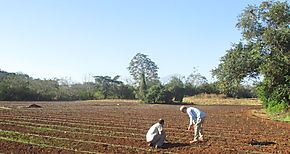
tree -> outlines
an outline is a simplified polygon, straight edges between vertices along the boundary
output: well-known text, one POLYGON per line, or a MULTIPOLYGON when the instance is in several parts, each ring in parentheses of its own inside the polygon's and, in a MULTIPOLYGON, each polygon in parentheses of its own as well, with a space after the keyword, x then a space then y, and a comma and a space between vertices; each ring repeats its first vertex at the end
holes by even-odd
POLYGON ((29 76, 24 74, 8 73, 2 72, 1 74, 2 78, 0 82, 0 100, 9 100, 7 101, 16 100, 32 100, 34 92, 29 88, 29 84, 30 78, 29 76))
POLYGON ((185 92, 185 91, 183 80, 176 76, 173 76, 169 82, 169 83, 166 84, 166 88, 173 94, 174 100, 175 101, 182 102, 185 92))
POLYGON ((173 96, 173 95, 170 91, 166 90, 166 89, 163 85, 159 84, 157 84, 153 86, 149 89, 148 88, 148 93, 146 95, 146 99, 143 101, 146 103, 165 103, 172 102, 173 96))
POLYGON ((157 65, 147 57, 148 56, 140 53, 137 53, 130 62, 128 69, 130 73, 135 81, 135 83, 139 83, 139 87, 137 92, 136 90, 136 96, 143 101, 146 99, 147 89, 148 88, 161 82, 159 82, 158 72, 157 74, 158 69, 157 65))
POLYGON ((197 87, 198 94, 202 94, 200 93, 205 94, 203 93, 210 94, 220 94, 220 93, 217 87, 215 82, 211 83, 205 83, 197 87))
POLYGON ((139 91, 137 93, 137 98, 142 100, 143 102, 146 98, 147 91, 147 87, 145 75, 146 74, 142 73, 141 78, 139 85, 139 91))
POLYGON ((145 81, 147 82, 147 86, 149 86, 149 87, 157 83, 159 83, 158 70, 158 68, 156 64, 146 55, 139 53, 137 53, 130 62, 128 69, 129 71, 136 83, 140 83, 140 79, 141 81, 143 74, 145 77, 145 81))
POLYGON ((194 66, 193 69, 193 73, 190 74, 186 79, 184 87, 185 87, 185 95, 190 96, 196 95, 196 94, 200 93, 199 89, 198 87, 203 85, 207 83, 208 82, 205 76, 202 76, 194 66))
POLYGON ((237 92, 241 85, 240 84, 243 80, 244 78, 249 77, 256 77, 260 74, 258 69, 259 67, 262 63, 262 58, 260 52, 257 47, 255 48, 253 43, 250 43, 250 45, 245 45, 241 43, 237 44, 234 44, 232 49, 228 50, 225 56, 221 58, 221 62, 218 66, 218 68, 213 70, 213 75, 217 77, 220 91, 231 97, 237 97, 237 92))
POLYGON ((263 81, 259 84, 257 89, 258 95, 263 102, 263 105, 269 109, 274 108, 275 111, 287 109, 290 101, 289 95, 290 91, 290 32, 289 21, 290 23, 289 5, 287 1, 283 2, 264 1, 258 6, 248 6, 238 18, 238 22, 236 26, 242 31, 243 38, 243 42, 233 45, 232 49, 228 50, 225 56, 221 58, 221 62, 217 68, 213 70, 213 75, 217 77, 220 86, 223 91, 234 94, 238 89, 242 80, 246 77, 256 77, 263 76, 263 81))
POLYGON ((135 99, 134 91, 134 87, 129 85, 120 84, 120 85, 115 87, 114 92, 115 96, 113 97, 120 99, 135 99))
POLYGON ((188 76, 186 80, 186 84, 190 85, 194 87, 196 87, 208 82, 205 76, 203 76, 199 73, 198 73, 196 68, 194 66, 193 71, 193 73, 192 73, 188 76))
POLYGON ((64 97, 64 95, 60 95, 59 92, 59 84, 57 80, 45 80, 35 79, 30 81, 30 86, 29 86, 34 92, 35 90, 36 95, 34 99, 35 100, 56 100, 60 99, 64 97))
POLYGON ((85 82, 82 84, 78 83, 74 84, 71 85, 69 89, 73 94, 73 100, 86 100, 90 99, 90 100, 94 99, 95 89, 95 84, 92 82, 85 82))
POLYGON ((100 98, 107 99, 110 94, 111 91, 112 93, 112 88, 117 85, 122 84, 122 82, 118 80, 120 76, 119 77, 118 75, 113 78, 112 78, 108 76, 94 76, 95 80, 95 83, 98 90, 98 92, 97 93, 101 96, 99 96, 100 98))

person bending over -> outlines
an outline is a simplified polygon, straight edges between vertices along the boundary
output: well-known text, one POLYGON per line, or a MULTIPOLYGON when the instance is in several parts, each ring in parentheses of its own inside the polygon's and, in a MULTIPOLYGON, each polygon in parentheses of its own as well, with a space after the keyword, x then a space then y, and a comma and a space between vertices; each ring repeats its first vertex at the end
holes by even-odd
POLYGON ((203 124, 206 116, 204 112, 198 109, 193 107, 189 107, 181 106, 180 109, 181 112, 186 113, 187 113, 190 119, 189 121, 189 125, 187 129, 190 130, 194 124, 194 139, 189 143, 195 143, 199 141, 204 141, 203 134, 203 124))

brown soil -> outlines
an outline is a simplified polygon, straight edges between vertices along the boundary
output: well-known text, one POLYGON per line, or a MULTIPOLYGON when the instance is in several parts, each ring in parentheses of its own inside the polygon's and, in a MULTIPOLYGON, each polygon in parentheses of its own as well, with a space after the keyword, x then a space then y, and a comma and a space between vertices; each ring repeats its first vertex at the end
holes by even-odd
POLYGON ((27 107, 29 108, 42 108, 42 107, 36 104, 32 104, 27 107))
POLYGON ((87 153, 91 152, 96 153, 150 153, 154 152, 175 153, 289 153, 290 124, 257 118, 248 112, 253 109, 258 109, 261 107, 255 106, 217 106, 213 105, 201 106, 194 106, 204 111, 207 115, 204 127, 206 141, 194 144, 188 144, 193 137, 193 131, 186 130, 188 122, 188 116, 179 111, 179 105, 144 104, 120 102, 0 102, 0 106, 4 106, 11 109, 7 110, 0 110, 0 153, 78 153, 83 152, 87 153), (157 149, 147 146, 145 139, 145 135, 150 126, 157 122, 158 118, 163 118, 165 121, 164 129, 167 134, 167 140, 164 145, 164 149, 157 149), (29 106, 31 103, 40 105, 42 108, 32 110, 28 108, 19 108, 19 106, 29 106))

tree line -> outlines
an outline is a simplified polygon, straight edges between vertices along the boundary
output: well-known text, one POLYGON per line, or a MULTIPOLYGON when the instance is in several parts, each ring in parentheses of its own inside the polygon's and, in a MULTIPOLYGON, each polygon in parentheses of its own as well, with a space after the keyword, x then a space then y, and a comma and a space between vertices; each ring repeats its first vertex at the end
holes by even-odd
POLYGON ((98 76, 95 76, 95 82, 86 82, 82 83, 70 84, 67 80, 63 79, 50 79, 48 80, 34 79, 25 74, 17 73, 11 73, 0 70, 0 100, 10 101, 14 100, 25 101, 52 101, 85 100, 97 99, 116 98, 121 98, 132 99, 134 98, 132 86, 126 85, 119 81, 117 81, 117 78, 112 79, 106 76, 102 77, 98 76))
MULTIPOLYGON (((139 79, 143 84, 139 83, 133 84, 126 84, 119 80, 120 76, 111 77, 109 76, 93 76, 95 80, 94 82, 75 83, 72 84, 68 81, 64 79, 34 79, 28 75, 20 73, 11 73, 0 70, 0 101, 60 101, 83 100, 106 99, 139 99, 146 103, 166 103, 175 101, 178 102, 182 102, 183 97, 187 96, 191 96, 203 93, 212 94, 219 94, 221 93, 217 87, 216 83, 208 83, 205 77, 196 72, 189 75, 187 78, 179 76, 174 76, 166 83, 162 83, 158 80, 151 81, 151 83, 146 80, 144 76, 139 79)), ((245 86, 240 89, 239 97, 256 97, 252 87, 247 87, 245 86)), ((141 54, 143 56, 147 56, 142 54, 141 54)))

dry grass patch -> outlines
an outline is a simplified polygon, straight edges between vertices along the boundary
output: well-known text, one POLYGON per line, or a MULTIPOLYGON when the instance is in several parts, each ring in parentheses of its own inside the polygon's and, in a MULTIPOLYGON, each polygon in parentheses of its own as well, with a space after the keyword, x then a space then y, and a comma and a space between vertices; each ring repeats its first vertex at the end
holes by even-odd
POLYGON ((3 110, 7 110, 11 109, 11 108, 0 106, 0 111, 2 109, 3 110))
POLYGON ((255 98, 245 98, 241 99, 235 98, 229 98, 222 94, 221 95, 211 94, 202 94, 198 95, 189 97, 185 97, 183 100, 183 102, 188 103, 192 103, 200 105, 216 105, 214 104, 223 105, 261 105, 261 101, 259 99, 255 98))
POLYGON ((254 116, 259 117, 265 119, 271 119, 270 115, 267 113, 266 113, 265 109, 258 109, 256 110, 251 110, 251 114, 254 116))

